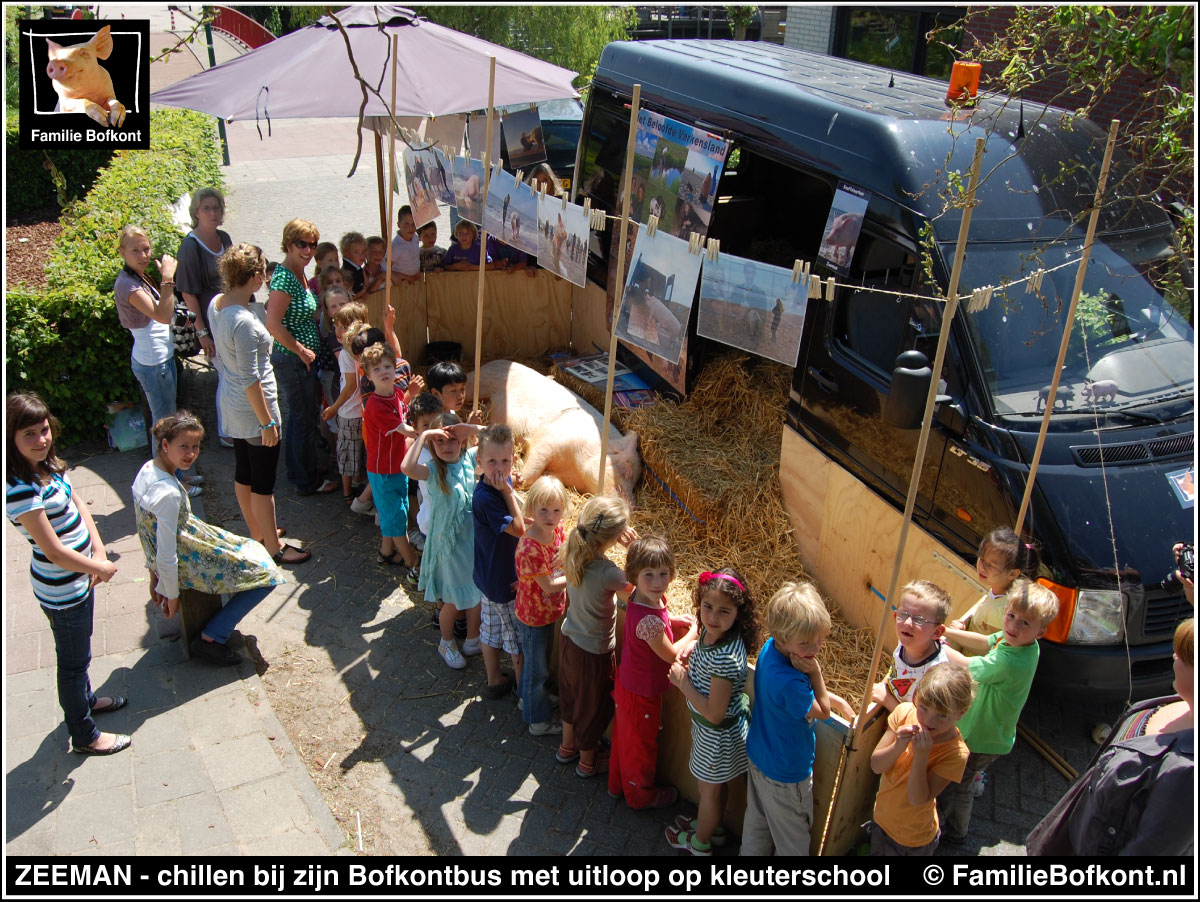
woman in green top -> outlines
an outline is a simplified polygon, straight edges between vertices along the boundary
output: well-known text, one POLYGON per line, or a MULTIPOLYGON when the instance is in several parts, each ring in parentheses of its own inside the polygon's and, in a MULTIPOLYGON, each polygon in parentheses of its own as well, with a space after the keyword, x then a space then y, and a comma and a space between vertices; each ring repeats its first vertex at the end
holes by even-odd
POLYGON ((299 495, 326 494, 339 488, 335 480, 322 481, 319 466, 318 402, 320 389, 314 362, 319 340, 317 326, 317 298, 308 288, 304 270, 313 258, 320 233, 311 221, 294 219, 284 227, 282 245, 285 256, 271 277, 267 308, 267 328, 274 340, 271 360, 288 409, 283 443, 287 477, 296 487, 299 495))

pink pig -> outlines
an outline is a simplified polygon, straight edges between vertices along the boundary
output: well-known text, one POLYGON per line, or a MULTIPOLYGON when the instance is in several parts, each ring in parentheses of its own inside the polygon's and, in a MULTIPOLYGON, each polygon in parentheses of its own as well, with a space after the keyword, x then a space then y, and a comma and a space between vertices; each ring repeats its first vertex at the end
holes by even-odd
POLYGON ((48 39, 49 61, 46 70, 59 97, 58 110, 65 112, 84 113, 102 125, 120 126, 126 118, 126 108, 115 97, 111 76, 97 61, 109 57, 114 47, 109 26, 105 25, 87 43, 64 47, 48 39))
MULTIPOLYGON (((490 398, 492 405, 490 421, 507 423, 518 438, 523 438, 528 448, 520 480, 521 485, 527 487, 543 473, 555 474, 566 485, 586 493, 596 492, 600 451, 601 414, 570 390, 532 369, 511 361, 497 360, 480 367, 480 398, 490 398)), ((640 475, 640 460, 637 448, 637 433, 631 432, 624 436, 610 423, 609 431, 609 458, 605 473, 605 490, 614 490, 631 505, 633 490, 640 475)), ((474 373, 467 375, 468 392, 474 391, 474 373)))
POLYGON ((1099 402, 1102 396, 1111 402, 1115 402, 1118 391, 1118 383, 1114 380, 1106 380, 1094 381, 1086 379, 1081 394, 1084 401, 1090 401, 1094 404, 1099 402))

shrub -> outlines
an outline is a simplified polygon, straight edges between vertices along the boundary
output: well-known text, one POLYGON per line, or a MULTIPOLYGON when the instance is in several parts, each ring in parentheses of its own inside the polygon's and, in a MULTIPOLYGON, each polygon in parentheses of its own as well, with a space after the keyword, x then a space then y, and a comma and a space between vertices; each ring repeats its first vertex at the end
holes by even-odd
POLYGON ((111 290, 122 263, 116 250, 118 230, 131 221, 145 227, 157 254, 176 252, 181 235, 171 216, 171 205, 183 194, 205 185, 221 186, 220 154, 211 117, 188 111, 167 110, 151 112, 151 150, 118 152, 82 202, 73 203, 63 215, 64 231, 56 243, 47 266, 50 288, 46 292, 12 289, 6 295, 7 345, 6 370, 9 391, 31 389, 41 394, 64 424, 65 443, 102 436, 108 402, 137 399, 139 390, 129 362, 132 339, 119 322, 111 290))
MULTIPOLYGON (((15 104, 6 121, 6 161, 7 181, 5 201, 7 214, 21 214, 53 207, 60 208, 71 200, 84 196, 91 187, 100 169, 108 163, 114 153, 111 149, 99 148, 92 150, 68 150, 56 148, 44 150, 24 150, 19 147, 18 121, 15 104), (50 160, 64 178, 66 197, 61 197, 50 170, 45 163, 50 160)), ((15 69, 9 75, 15 78, 15 69)))

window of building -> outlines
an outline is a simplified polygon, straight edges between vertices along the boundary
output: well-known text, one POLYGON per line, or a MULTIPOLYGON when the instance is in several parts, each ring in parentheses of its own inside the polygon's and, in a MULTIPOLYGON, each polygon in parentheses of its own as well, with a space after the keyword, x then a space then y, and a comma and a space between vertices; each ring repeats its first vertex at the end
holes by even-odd
POLYGON ((948 80, 954 56, 942 42, 927 43, 926 35, 933 29, 954 26, 965 13, 965 9, 952 7, 907 8, 881 6, 877 7, 839 7, 836 11, 834 41, 834 55, 891 69, 948 80))

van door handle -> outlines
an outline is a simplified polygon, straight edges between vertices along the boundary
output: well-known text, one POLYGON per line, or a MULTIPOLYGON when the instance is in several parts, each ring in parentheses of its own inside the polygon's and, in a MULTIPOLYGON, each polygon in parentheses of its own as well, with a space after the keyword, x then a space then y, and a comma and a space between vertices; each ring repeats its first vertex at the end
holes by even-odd
POLYGON ((824 392, 832 394, 838 391, 838 384, 824 372, 815 368, 810 366, 807 370, 808 374, 824 392))

